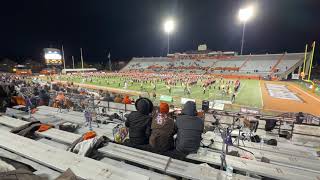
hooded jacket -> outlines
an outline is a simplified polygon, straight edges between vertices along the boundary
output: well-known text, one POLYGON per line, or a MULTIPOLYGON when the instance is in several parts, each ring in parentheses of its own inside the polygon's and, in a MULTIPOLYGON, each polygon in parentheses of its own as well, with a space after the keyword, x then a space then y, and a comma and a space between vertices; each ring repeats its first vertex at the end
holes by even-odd
POLYGON ((151 135, 149 141, 150 146, 152 147, 153 151, 158 152, 160 153, 165 152, 173 148, 174 146, 174 141, 173 137, 174 133, 174 122, 173 118, 169 114, 157 112, 154 116, 152 120, 151 130, 152 128, 151 135))
POLYGON ((128 115, 126 123, 125 124, 127 128, 128 126, 129 132, 129 141, 131 146, 144 145, 149 143, 149 137, 151 133, 151 122, 152 118, 149 114, 151 113, 153 109, 153 105, 151 101, 149 99, 145 98, 141 98, 136 101, 135 106, 137 110, 137 111, 132 112, 128 115))
POLYGON ((200 145, 201 140, 201 136, 204 128, 204 122, 201 118, 197 117, 196 105, 193 101, 188 101, 184 106, 182 113, 176 120, 177 133, 176 146, 176 150, 178 151, 186 154, 198 152, 197 151, 200 145))
POLYGON ((46 92, 45 90, 40 90, 40 95, 39 93, 40 100, 40 102, 41 100, 40 105, 44 105, 48 106, 50 98, 50 97, 46 92))

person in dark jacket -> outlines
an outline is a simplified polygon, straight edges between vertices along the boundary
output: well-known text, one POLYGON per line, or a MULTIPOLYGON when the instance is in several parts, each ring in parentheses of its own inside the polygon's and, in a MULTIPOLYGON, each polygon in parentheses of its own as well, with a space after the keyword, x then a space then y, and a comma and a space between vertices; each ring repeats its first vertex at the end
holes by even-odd
POLYGON ((129 114, 125 123, 126 127, 128 127, 129 131, 129 140, 125 142, 125 146, 126 145, 133 147, 137 147, 141 145, 145 145, 149 144, 149 137, 151 133, 151 124, 152 118, 150 114, 153 110, 153 105, 151 101, 149 99, 145 98, 141 98, 136 101, 135 106, 137 110, 138 111, 134 111, 129 114))
POLYGON ((41 106, 42 105, 48 106, 49 104, 50 97, 46 91, 47 90, 42 89, 42 91, 41 89, 39 95, 40 101, 39 105, 41 106))
POLYGON ((161 102, 163 103, 160 103, 159 109, 154 115, 152 120, 151 129, 152 129, 150 138, 149 139, 149 143, 151 147, 153 152, 162 153, 173 149, 174 145, 174 141, 173 137, 174 133, 174 122, 173 117, 169 114, 169 105, 166 103, 161 102))
POLYGON ((184 105, 184 107, 181 114, 176 120, 177 135, 176 142, 176 149, 177 151, 187 155, 187 154, 192 153, 196 153, 199 147, 200 147, 201 137, 204 127, 204 122, 201 118, 197 117, 196 105, 195 102, 189 101, 184 105))

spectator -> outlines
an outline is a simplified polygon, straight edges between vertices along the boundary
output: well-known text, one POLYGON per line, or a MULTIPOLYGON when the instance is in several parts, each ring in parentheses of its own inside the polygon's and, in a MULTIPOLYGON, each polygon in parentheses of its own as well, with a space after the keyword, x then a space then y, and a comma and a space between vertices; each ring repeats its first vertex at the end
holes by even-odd
POLYGON ((122 97, 121 99, 120 95, 118 95, 114 98, 114 102, 117 103, 122 103, 122 97))
POLYGON ((124 104, 131 104, 131 98, 130 100, 129 96, 125 96, 125 97, 122 102, 124 104))
POLYGON ((203 131, 204 127, 204 122, 201 118, 197 117, 196 105, 195 102, 189 101, 184 105, 184 107, 182 111, 182 115, 179 116, 176 121, 177 133, 176 146, 176 150, 184 154, 195 153, 198 149, 200 145, 201 139, 201 135, 203 131))
MULTIPOLYGON (((109 93, 107 92, 103 94, 103 101, 111 101, 111 98, 109 93)), ((112 99, 112 101, 113 101, 113 100, 112 99)))
POLYGON ((125 141, 125 145, 133 147, 138 147, 138 149, 140 145, 147 145, 149 142, 149 137, 151 133, 151 124, 152 118, 150 114, 153 110, 153 105, 151 101, 149 99, 145 98, 141 98, 136 101, 135 106, 137 110, 132 112, 128 115, 127 120, 125 123, 126 127, 128 127, 129 131, 129 140, 125 141))
POLYGON ((151 147, 154 152, 162 153, 171 150, 174 146, 174 141, 173 137, 174 133, 174 121, 172 117, 168 114, 169 112, 169 105, 166 103, 160 103, 160 106, 158 111, 154 116, 152 120, 151 130, 152 128, 151 135, 149 141, 149 143, 151 147))
POLYGON ((54 107, 59 108, 64 108, 66 100, 66 98, 63 92, 61 90, 56 97, 55 100, 55 102, 54 107))
POLYGON ((39 96, 40 100, 39 104, 40 106, 43 105, 48 106, 49 104, 50 97, 44 89, 43 89, 41 90, 40 91, 39 96))
POLYGON ((113 102, 115 98, 115 96, 112 92, 110 95, 110 101, 113 102))
POLYGON ((63 92, 61 91, 60 91, 55 99, 56 101, 63 102, 65 101, 65 97, 63 92))

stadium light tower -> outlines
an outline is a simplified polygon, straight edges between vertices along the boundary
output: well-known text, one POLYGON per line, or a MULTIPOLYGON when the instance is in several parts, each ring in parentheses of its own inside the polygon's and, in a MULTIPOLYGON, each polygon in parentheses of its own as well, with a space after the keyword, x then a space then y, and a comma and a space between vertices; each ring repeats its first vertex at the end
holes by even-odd
POLYGON ((164 26, 164 30, 166 34, 167 32, 168 37, 168 41, 167 54, 171 53, 170 52, 170 34, 174 31, 175 25, 174 21, 171 19, 169 19, 165 21, 164 26))
POLYGON ((242 21, 243 25, 242 39, 241 42, 241 55, 243 54, 244 38, 245 30, 245 26, 248 20, 250 20, 250 19, 253 15, 253 7, 251 6, 249 6, 245 8, 241 8, 239 11, 239 19, 241 23, 242 21))

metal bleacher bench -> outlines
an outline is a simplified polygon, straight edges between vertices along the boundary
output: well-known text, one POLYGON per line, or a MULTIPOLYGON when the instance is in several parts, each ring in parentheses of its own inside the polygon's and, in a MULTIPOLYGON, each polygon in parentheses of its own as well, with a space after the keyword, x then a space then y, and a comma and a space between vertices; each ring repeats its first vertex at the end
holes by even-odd
MULTIPOLYGON (((194 179, 199 171, 199 166, 194 164, 169 158, 169 157, 156 154, 112 143, 109 143, 108 145, 98 150, 102 153, 106 155, 130 161, 174 175, 186 178, 194 179)), ((254 174, 280 179, 294 179, 298 177, 301 179, 316 179, 320 178, 319 173, 311 172, 278 165, 262 163, 257 161, 241 159, 237 157, 227 156, 227 164, 231 164, 236 169, 254 174)), ((67 132, 55 129, 50 129, 41 133, 37 132, 39 136, 51 138, 59 142, 70 144, 80 137, 80 135, 67 132)), ((207 155, 200 156, 196 154, 190 154, 187 158, 216 165, 220 165, 220 154, 212 151, 208 151, 207 155)), ((0 123, 10 126, 23 125, 23 121, 7 117, 3 122, 1 118, 0 123), (9 121, 15 121, 15 123, 9 121)), ((221 172, 216 172, 217 176, 221 172)))
MULTIPOLYGON (((259 175, 276 179, 284 179, 288 180, 297 179, 305 179, 303 180, 312 179, 320 179, 320 172, 312 172, 278 165, 273 164, 265 163, 258 161, 245 159, 233 156, 227 155, 226 158, 227 165, 231 165, 235 169, 249 173, 259 175)), ((208 150, 206 154, 207 155, 203 155, 191 154, 186 157, 197 161, 205 162, 209 164, 219 165, 221 164, 220 157, 220 153, 208 150)))
MULTIPOLYGON (((262 147, 260 143, 251 142, 249 141, 243 141, 244 145, 242 143, 238 144, 243 148, 257 149, 258 150, 273 153, 278 154, 282 154, 295 156, 300 157, 312 159, 319 159, 312 153, 307 151, 303 151, 298 149, 291 148, 284 145, 278 143, 278 146, 275 146, 269 145, 265 143, 264 144, 262 147)), ((214 140, 216 142, 221 143, 224 141, 220 138, 214 137, 214 140)), ((211 137, 203 136, 203 139, 207 141, 210 141, 213 137, 211 137)))
MULTIPOLYGON (((108 145, 98 150, 102 153, 106 155, 130 161, 174 175, 186 178, 194 179, 203 173, 199 172, 207 169, 191 163, 168 158, 169 157, 156 154, 112 143, 109 143, 108 145)), ((314 179, 319 178, 317 173, 305 172, 301 170, 275 165, 267 164, 260 162, 242 159, 237 157, 227 156, 227 164, 231 164, 236 169, 259 175, 280 179, 293 179, 298 177, 302 179, 314 179)), ((80 137, 80 135, 67 132, 55 129, 50 129, 41 133, 37 132, 39 136, 51 138, 56 141, 70 144, 80 137)), ((209 151, 207 155, 203 156, 199 156, 196 154, 190 154, 187 158, 211 164, 220 165, 220 155, 221 154, 209 151)), ((25 122, 20 120, 3 116, 1 119, 0 123, 5 125, 14 127, 25 124, 25 122)), ((215 176, 222 175, 218 170, 206 170, 211 173, 210 176, 212 176, 212 172, 216 171, 215 176)))
MULTIPOLYGON (((68 149, 66 147, 70 144, 76 139, 80 137, 80 135, 66 132, 56 129, 50 129, 50 130, 42 132, 36 132, 37 136, 44 137, 52 139, 53 141, 51 141, 47 139, 40 139, 37 141, 46 143, 47 142, 51 142, 46 144, 48 144, 55 147, 64 150, 68 149), (62 144, 68 144, 67 146, 59 143, 53 143, 55 142, 54 141, 64 143, 62 144)), ((101 162, 110 164, 119 168, 125 172, 129 170, 129 171, 133 171, 147 176, 150 177, 150 180, 173 180, 174 178, 154 172, 139 168, 128 164, 122 163, 119 162, 108 158, 103 158, 101 162)), ((5 116, 0 116, 0 124, 13 128, 14 127, 18 127, 18 126, 26 124, 30 122, 23 121, 9 117, 5 116)))
MULTIPOLYGON (((128 147, 112 143, 108 143, 108 145, 104 147, 99 149, 99 153, 100 152, 106 155, 137 163, 160 171, 169 174, 184 178, 191 179, 207 180, 217 177, 214 179, 227 179, 226 174, 222 171, 210 167, 200 166, 201 165, 186 162, 169 158, 169 157, 157 154, 128 147)), ((51 138, 56 141, 68 144, 74 143, 72 142, 81 136, 80 135, 67 132, 55 129, 50 129, 43 132, 36 132, 37 135, 44 137, 51 138)), ((0 124, 13 127, 18 127, 15 125, 19 125, 23 124, 20 120, 8 117, 6 121, 2 121, 2 117, 0 117, 0 124), (18 123, 7 123, 8 118, 18 123)), ((237 180, 244 179, 252 179, 252 178, 236 174, 234 174, 231 179, 237 180)))
MULTIPOLYGON (((293 155, 295 154, 284 154, 263 150, 263 146, 261 149, 256 148, 252 148, 244 147, 243 148, 248 150, 254 154, 254 156, 258 159, 262 159, 260 158, 265 157, 269 159, 271 164, 278 165, 295 168, 296 169, 300 169, 306 171, 315 172, 320 173, 320 166, 317 164, 320 164, 320 160, 316 159, 316 157, 313 158, 309 157, 309 158, 293 155)), ((217 151, 220 151, 222 147, 222 143, 220 142, 223 140, 216 139, 215 143, 214 143, 210 146, 217 151)))
MULTIPOLYGON (((130 161, 171 174, 187 178, 192 178, 192 173, 185 172, 186 167, 192 167, 193 164, 182 161, 171 159, 168 157, 124 146, 112 143, 109 143, 108 145, 98 150, 102 153, 106 155, 130 161)), ((307 172, 295 168, 285 167, 280 165, 268 164, 260 162, 238 158, 237 157, 227 156, 227 164, 230 163, 236 169, 254 174, 271 177, 278 179, 290 179, 301 176, 301 178, 308 179, 320 178, 317 172, 307 172)), ((39 136, 50 138, 56 141, 68 144, 70 144, 80 137, 80 135, 67 132, 55 129, 50 129, 41 133, 37 132, 39 136)), ((210 164, 220 165, 220 154, 218 153, 209 151, 207 155, 203 156, 199 156, 196 154, 190 154, 187 158, 195 160, 202 162, 206 162, 210 164)), ((22 125, 28 122, 26 122, 16 119, 4 116, 1 119, 0 124, 4 124, 8 126, 14 127, 22 125)), ((319 168, 316 165, 315 168, 319 168)))
POLYGON ((65 171, 69 168, 80 178, 87 179, 104 180, 102 179, 125 180, 133 179, 136 180, 148 180, 148 177, 137 173, 128 171, 124 172, 119 168, 97 161, 92 159, 80 156, 76 154, 53 147, 34 140, 19 136, 9 132, 0 129, 0 147, 7 150, 11 151, 22 156, 61 172, 65 171))

